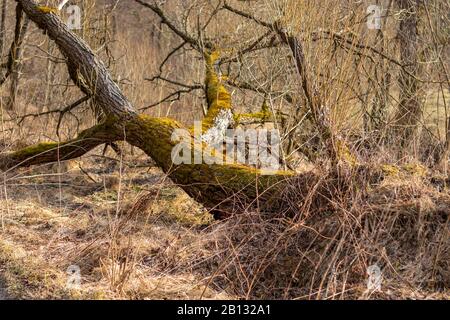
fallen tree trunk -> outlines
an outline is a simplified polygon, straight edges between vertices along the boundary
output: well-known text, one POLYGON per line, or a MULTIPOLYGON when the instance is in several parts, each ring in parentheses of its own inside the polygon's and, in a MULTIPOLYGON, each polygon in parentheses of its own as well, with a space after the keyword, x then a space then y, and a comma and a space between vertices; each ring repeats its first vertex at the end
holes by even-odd
MULTIPOLYGON (((84 131, 75 139, 62 143, 42 143, 0 156, 0 169, 4 171, 14 168, 66 160, 78 157, 101 144, 123 140, 143 150, 177 184, 185 190, 188 194, 211 210, 218 219, 238 210, 244 210, 250 206, 272 211, 280 207, 281 196, 294 179, 298 180, 298 176, 289 171, 277 171, 270 175, 266 175, 258 169, 249 166, 236 164, 194 164, 196 155, 203 155, 207 146, 203 143, 196 143, 191 129, 185 129, 190 134, 191 162, 178 164, 173 163, 172 154, 179 141, 173 139, 174 130, 185 128, 173 119, 151 117, 146 115, 138 115, 133 107, 114 82, 106 68, 82 39, 70 31, 55 13, 40 10, 37 4, 32 0, 16 0, 28 16, 55 41, 62 53, 67 59, 67 66, 72 79, 83 92, 90 95, 108 116, 104 122, 84 131)), ((214 57, 206 56, 207 74, 208 102, 210 109, 203 122, 203 131, 212 126, 220 111, 231 109, 229 94, 220 82, 213 69, 214 57)), ((314 174, 307 174, 307 180, 314 174)))
MULTIPOLYGON (((32 0, 16 0, 26 14, 55 41, 62 53, 67 59, 67 66, 72 79, 82 91, 91 96, 107 116, 103 122, 80 133, 77 138, 61 143, 42 143, 13 152, 0 155, 0 170, 7 171, 15 168, 67 160, 79 157, 101 144, 124 140, 142 150, 178 185, 189 195, 210 210, 216 218, 224 218, 230 214, 256 208, 262 211, 283 214, 289 212, 296 215, 304 207, 326 210, 331 198, 348 188, 345 179, 335 179, 336 175, 322 176, 313 172, 298 174, 291 171, 275 171, 268 175, 262 170, 246 165, 225 163, 218 161, 196 163, 196 157, 200 155, 204 161, 205 151, 209 157, 223 160, 223 155, 216 152, 211 153, 207 144, 196 137, 193 128, 188 129, 173 119, 152 117, 147 115, 139 115, 112 79, 107 69, 82 39, 70 31, 54 13, 40 10, 37 4, 32 0), (188 161, 178 163, 173 159, 181 145, 189 150, 188 161), (178 137, 179 129, 188 137, 178 137)), ((231 98, 220 78, 214 71, 214 65, 217 54, 205 54, 206 66, 206 75, 207 101, 210 108, 201 125, 201 134, 213 128, 220 114, 232 112, 231 98)), ((353 169, 360 170, 364 168, 354 165, 353 169)), ((267 116, 263 106, 262 113, 267 116)))
MULTIPOLYGON (((156 118, 144 115, 140 115, 124 122, 120 128, 112 118, 83 132, 75 139, 62 143, 42 143, 14 152, 0 156, 0 169, 4 171, 14 168, 67 160, 79 157, 99 145, 119 140, 123 140, 141 149, 178 185, 188 194, 209 209, 218 218, 222 218, 233 212, 244 210, 250 207, 257 207, 266 211, 273 211, 281 208, 281 196, 297 176, 288 171, 279 171, 272 175, 262 175, 260 170, 243 165, 232 164, 173 164, 172 159, 172 150, 179 143, 171 138, 174 130, 182 128, 181 124, 171 119, 163 118, 156 118)), ((204 145, 195 145, 193 138, 190 146, 193 151, 191 155, 192 163, 196 154, 203 153, 205 149, 204 145)))

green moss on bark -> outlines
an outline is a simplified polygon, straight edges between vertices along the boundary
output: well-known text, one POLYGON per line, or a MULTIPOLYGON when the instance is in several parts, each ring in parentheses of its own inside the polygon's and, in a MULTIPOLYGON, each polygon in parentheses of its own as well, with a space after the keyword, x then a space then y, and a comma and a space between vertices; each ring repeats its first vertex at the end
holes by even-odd
POLYGON ((215 70, 215 65, 218 60, 220 55, 218 51, 214 51, 211 53, 204 53, 206 69, 205 83, 207 94, 208 111, 202 122, 202 132, 205 132, 214 125, 214 121, 219 114, 221 110, 232 110, 231 100, 231 96, 230 94, 223 84, 222 79, 215 70))

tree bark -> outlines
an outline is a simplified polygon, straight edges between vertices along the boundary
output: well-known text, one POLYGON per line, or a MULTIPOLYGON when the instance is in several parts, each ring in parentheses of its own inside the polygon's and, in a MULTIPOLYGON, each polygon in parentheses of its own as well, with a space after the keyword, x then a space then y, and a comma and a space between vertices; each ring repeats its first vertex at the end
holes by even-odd
MULTIPOLYGON (((71 159, 82 155, 101 144, 124 140, 141 149, 177 184, 181 187, 192 197, 207 207, 218 218, 226 217, 230 213, 254 207, 268 211, 279 210, 285 189, 291 186, 293 179, 299 180, 315 181, 316 175, 311 173, 299 176, 290 171, 278 171, 271 175, 264 175, 262 171, 245 165, 233 164, 192 164, 186 163, 174 164, 172 160, 172 150, 179 143, 173 139, 174 130, 185 128, 173 119, 157 118, 137 114, 131 104, 113 81, 107 69, 82 39, 70 31, 55 14, 40 11, 34 0, 15 0, 22 5, 25 13, 55 41, 62 53, 67 59, 68 70, 73 80, 83 92, 92 96, 107 115, 106 119, 101 123, 80 133, 77 138, 63 143, 42 143, 11 153, 0 155, 0 169, 4 171, 14 168, 71 159)), ((220 110, 231 109, 230 96, 214 72, 211 61, 207 59, 207 73, 208 103, 212 106, 203 123, 205 129, 209 128, 220 110)), ((191 129, 186 129, 190 135, 191 157, 192 161, 197 153, 203 153, 206 147, 204 143, 195 143, 191 129)))
POLYGON ((265 211, 272 211, 281 210, 284 191, 300 178, 314 181, 315 174, 307 174, 299 176, 289 171, 279 171, 272 175, 262 175, 260 170, 243 165, 233 164, 193 164, 194 153, 203 153, 204 145, 195 144, 192 136, 191 143, 192 155, 191 164, 187 163, 176 165, 172 163, 172 151, 178 142, 172 139, 173 131, 184 127, 173 119, 161 118, 156 118, 144 115, 140 115, 122 122, 121 126, 117 125, 115 118, 108 119, 102 123, 80 133, 77 138, 63 143, 42 143, 14 152, 0 156, 0 169, 4 171, 15 168, 67 160, 79 157, 96 147, 102 144, 120 140, 124 140, 142 150, 178 185, 189 195, 209 209, 218 218, 223 218, 231 213, 257 207, 265 211))
POLYGON ((123 94, 118 86, 112 79, 105 65, 97 57, 85 42, 75 34, 69 30, 57 15, 40 11, 37 3, 32 0, 15 0, 22 5, 23 10, 30 19, 37 24, 38 27, 45 31, 52 40, 54 40, 61 52, 67 60, 68 71, 74 83, 87 95, 92 96, 94 100, 103 110, 107 115, 112 115, 118 118, 128 118, 137 116, 136 112, 131 104, 123 94))
POLYGON ((417 129, 417 125, 421 119, 422 109, 420 90, 420 85, 418 78, 420 71, 418 56, 419 51, 418 42, 418 10, 419 5, 417 0, 398 0, 399 9, 402 10, 402 19, 399 26, 398 35, 401 63, 403 67, 400 72, 399 82, 400 92, 400 100, 395 118, 395 124, 398 129, 396 132, 400 137, 401 145, 405 146, 410 141, 417 129))

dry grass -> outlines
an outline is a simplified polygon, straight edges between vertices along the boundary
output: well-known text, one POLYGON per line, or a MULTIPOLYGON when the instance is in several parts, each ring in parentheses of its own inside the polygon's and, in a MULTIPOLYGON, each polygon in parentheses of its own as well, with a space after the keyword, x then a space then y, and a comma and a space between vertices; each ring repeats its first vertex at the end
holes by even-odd
MULTIPOLYGON (((180 258, 188 260, 200 252, 187 251, 186 244, 197 241, 201 236, 198 232, 211 218, 184 194, 172 185, 157 182, 164 177, 157 169, 128 169, 119 177, 113 178, 117 173, 99 175, 92 166, 83 169, 84 173, 75 169, 58 178, 54 168, 46 168, 20 173, 10 179, 7 191, 8 205, 4 199, 1 207, 9 209, 2 211, 1 252, 2 269, 9 295, 25 298, 194 298, 197 292, 203 291, 200 280, 186 270, 177 270, 180 258), (82 290, 74 293, 66 288, 67 275, 65 271, 69 265, 80 265, 83 280, 82 290), (156 182, 150 191, 141 185, 150 180, 156 182), (101 178, 97 184, 91 181, 94 177, 101 178), (22 175, 37 175, 25 180, 22 175), (135 199, 127 201, 121 199, 135 199)), ((220 294, 212 291, 208 295, 212 297, 220 294)), ((2 199, 6 198, 3 192, 2 199)))
MULTIPOLYGON (((407 172, 387 178, 370 190, 354 190, 353 180, 336 189, 336 180, 332 175, 316 183, 318 187, 296 197, 305 201, 291 203, 299 208, 297 216, 289 218, 272 218, 260 213, 243 213, 224 222, 213 222, 208 214, 179 189, 169 183, 157 169, 136 168, 139 163, 124 165, 120 176, 117 169, 109 173, 98 173, 98 161, 88 158, 81 161, 84 173, 75 168, 59 177, 50 175, 56 168, 44 168, 18 172, 8 180, 7 201, 3 192, 1 200, 3 229, 0 233, 0 259, 2 263, 2 275, 9 295, 22 298, 131 299, 225 299, 229 298, 298 299, 339 299, 343 298, 398 299, 449 299, 450 270, 449 265, 450 244, 448 238, 450 198, 446 188, 441 191, 422 177, 407 172), (367 267, 374 264, 380 266, 383 273, 382 292, 367 292, 367 267), (82 283, 80 290, 68 289, 66 269, 70 264, 81 267, 82 283), (333 197, 327 199, 321 191, 332 188, 333 197), (150 190, 141 183, 155 181, 150 190)), ((110 160, 101 160, 103 167, 114 166, 110 160)), ((299 189, 293 185, 293 192, 299 189)))

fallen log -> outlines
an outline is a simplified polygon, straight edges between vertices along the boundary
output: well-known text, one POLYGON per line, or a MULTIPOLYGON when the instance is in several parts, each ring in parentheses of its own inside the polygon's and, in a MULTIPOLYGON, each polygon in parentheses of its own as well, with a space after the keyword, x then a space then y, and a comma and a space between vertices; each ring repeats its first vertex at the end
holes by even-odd
MULTIPOLYGON (((331 196, 349 190, 345 179, 339 178, 339 170, 323 176, 313 172, 298 174, 292 171, 274 170, 268 175, 266 171, 247 165, 224 162, 223 155, 216 152, 211 153, 207 144, 196 136, 193 127, 188 128, 171 118, 157 118, 137 113, 132 105, 113 81, 106 67, 83 40, 69 30, 54 12, 42 12, 33 0, 16 0, 28 17, 53 39, 66 59, 67 66, 72 79, 79 88, 93 99, 104 112, 106 116, 103 122, 81 132, 78 137, 65 142, 44 142, 12 152, 0 154, 0 170, 6 171, 21 167, 67 160, 79 157, 101 144, 125 141, 141 149, 178 185, 189 195, 210 210, 216 218, 224 218, 230 214, 256 208, 261 211, 282 214, 287 213, 296 214, 305 206, 327 211, 327 205, 332 204, 331 196), (181 162, 174 161, 174 155, 180 146, 189 151, 187 161, 181 162), (197 164, 196 159, 205 157, 205 153, 215 161, 203 161, 197 164)), ((222 112, 232 112, 231 97, 213 67, 218 56, 216 51, 211 54, 205 54, 207 99, 209 110, 201 124, 201 133, 205 133, 213 127, 222 112)), ((361 186, 373 179, 378 180, 377 174, 366 174, 359 175, 365 179, 361 186)), ((363 166, 354 165, 349 167, 354 171, 365 171, 363 166)), ((260 111, 264 118, 271 117, 266 107, 260 111)), ((239 115, 233 115, 233 119, 240 119, 239 115)))
MULTIPOLYGON (((80 133, 77 138, 62 143, 46 142, 35 145, 13 152, 0 155, 0 169, 4 171, 14 168, 67 160, 79 157, 101 144, 123 140, 143 150, 171 179, 175 183, 185 190, 189 195, 209 209, 219 219, 239 210, 244 210, 250 206, 270 211, 280 207, 280 196, 290 183, 290 179, 299 178, 292 171, 276 171, 269 175, 259 169, 242 164, 214 163, 194 163, 197 155, 203 156, 207 147, 203 142, 197 143, 192 128, 184 130, 191 136, 187 143, 192 151, 190 156, 192 161, 177 164, 173 163, 173 149, 181 142, 174 138, 174 131, 186 128, 173 119, 152 117, 145 115, 139 115, 112 79, 107 69, 85 42, 69 30, 54 12, 43 12, 33 0, 16 0, 28 17, 33 21, 53 39, 62 53, 66 58, 69 74, 76 85, 84 92, 92 96, 94 100, 103 110, 107 117, 103 122, 80 133)), ((217 54, 206 55, 206 82, 209 111, 202 123, 202 131, 209 130, 221 110, 231 110, 231 102, 230 95, 214 71, 213 67, 217 54)))
POLYGON ((279 171, 269 175, 264 174, 261 170, 244 165, 234 164, 193 164, 195 156, 204 152, 206 146, 195 144, 194 138, 190 141, 192 150, 192 163, 174 164, 172 160, 172 151, 179 142, 173 139, 173 132, 184 127, 173 119, 151 117, 146 115, 139 115, 123 122, 119 127, 114 118, 81 132, 77 138, 63 143, 42 143, 0 156, 0 169, 4 171, 15 168, 67 160, 79 157, 99 145, 120 140, 124 140, 144 151, 170 177, 173 182, 181 187, 186 193, 209 209, 218 218, 224 218, 227 214, 252 207, 258 207, 265 211, 273 211, 280 206, 280 196, 290 184, 290 180, 297 177, 294 173, 289 171, 279 171))

